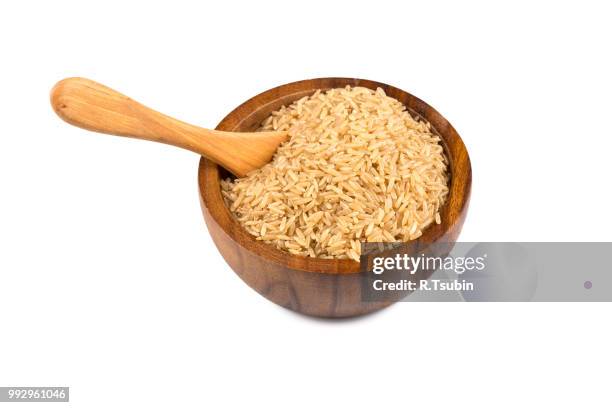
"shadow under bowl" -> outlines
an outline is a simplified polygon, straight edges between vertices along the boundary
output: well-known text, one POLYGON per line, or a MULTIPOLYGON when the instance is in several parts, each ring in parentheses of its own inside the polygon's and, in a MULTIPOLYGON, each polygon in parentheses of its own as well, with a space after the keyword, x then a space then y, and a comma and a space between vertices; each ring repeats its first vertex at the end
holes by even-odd
MULTIPOLYGON (((363 301, 361 297, 361 285, 363 278, 359 263, 352 260, 325 259, 304 257, 290 254, 258 240, 246 231, 231 214, 221 195, 220 180, 229 175, 225 169, 202 157, 199 164, 198 177, 201 205, 208 229, 218 249, 231 268, 252 288, 271 301, 296 312, 318 317, 349 317, 370 313, 390 305, 391 301, 379 302, 363 301)), ((319 78, 290 83, 266 91, 250 99, 229 113, 219 124, 216 129, 226 131, 254 131, 270 113, 316 91, 344 87, 348 85, 366 87, 374 90, 379 87, 389 96, 401 101, 413 116, 422 118, 431 124, 434 132, 441 137, 446 156, 449 161, 450 189, 447 201, 440 211, 442 223, 429 226, 417 240, 424 245, 439 242, 456 242, 467 213, 471 187, 471 164, 465 145, 456 131, 445 118, 425 102, 398 88, 374 81, 350 78, 319 78)))

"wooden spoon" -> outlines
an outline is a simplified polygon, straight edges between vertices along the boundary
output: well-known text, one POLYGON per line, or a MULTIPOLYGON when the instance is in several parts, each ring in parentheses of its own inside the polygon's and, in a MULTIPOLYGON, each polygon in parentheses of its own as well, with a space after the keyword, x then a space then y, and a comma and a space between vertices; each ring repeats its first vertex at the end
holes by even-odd
POLYGON ((248 133, 219 131, 206 129, 180 121, 155 111, 103 85, 84 78, 67 78, 57 83, 51 91, 51 103, 54 110, 60 118, 73 125, 96 132, 130 137, 169 144, 195 152, 221 165, 240 178, 253 170, 260 168, 271 160, 279 145, 287 139, 287 132, 258 132, 248 133))

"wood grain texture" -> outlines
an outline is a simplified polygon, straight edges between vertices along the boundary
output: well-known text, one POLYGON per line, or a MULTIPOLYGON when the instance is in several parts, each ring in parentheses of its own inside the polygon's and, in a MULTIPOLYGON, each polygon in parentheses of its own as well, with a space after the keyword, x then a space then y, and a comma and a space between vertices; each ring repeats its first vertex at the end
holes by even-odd
POLYGON ((198 153, 223 166, 234 174, 241 176, 268 163, 280 144, 287 138, 286 132, 259 132, 255 134, 247 134, 209 130, 180 121, 155 111, 103 85, 84 78, 67 78, 57 83, 51 92, 51 103, 54 110, 62 119, 73 125, 96 132, 124 136, 169 144, 198 153))
MULTIPOLYGON (((199 167, 199 183, 201 203, 205 220, 212 237, 221 254, 236 273, 250 286, 271 301, 300 313, 323 317, 346 317, 366 314, 387 306, 392 302, 362 302, 360 285, 363 277, 357 262, 350 260, 336 260, 309 258, 291 255, 255 239, 232 217, 221 196, 220 179, 229 175, 209 159, 202 158, 199 167)), ((471 187, 471 164, 465 145, 456 131, 446 119, 426 103, 410 94, 392 86, 368 80, 347 78, 321 78, 296 82, 280 86, 259 94, 238 107, 222 120, 216 129, 224 131, 246 132, 255 130, 271 112, 304 96, 312 94, 318 89, 324 90, 347 86, 362 86, 372 89, 383 88, 386 94, 401 101, 413 114, 430 122, 437 134, 441 136, 446 154, 450 163, 450 187, 449 198, 440 211, 442 223, 428 227, 416 242, 423 245, 439 242, 453 242, 457 240, 467 213, 471 187)))

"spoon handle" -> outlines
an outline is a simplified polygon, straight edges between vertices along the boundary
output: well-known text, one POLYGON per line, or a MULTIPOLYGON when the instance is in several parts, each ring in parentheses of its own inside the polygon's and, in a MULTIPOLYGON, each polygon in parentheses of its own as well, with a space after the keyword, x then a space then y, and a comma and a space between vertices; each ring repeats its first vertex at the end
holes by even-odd
POLYGON ((51 105, 59 117, 71 124, 92 131, 153 141, 172 145, 198 153, 225 167, 238 176, 243 176, 247 173, 262 166, 270 161, 279 144, 286 139, 286 132, 263 132, 251 133, 225 132, 201 128, 178 120, 153 110, 106 86, 85 78, 67 78, 57 83, 51 92, 51 105))

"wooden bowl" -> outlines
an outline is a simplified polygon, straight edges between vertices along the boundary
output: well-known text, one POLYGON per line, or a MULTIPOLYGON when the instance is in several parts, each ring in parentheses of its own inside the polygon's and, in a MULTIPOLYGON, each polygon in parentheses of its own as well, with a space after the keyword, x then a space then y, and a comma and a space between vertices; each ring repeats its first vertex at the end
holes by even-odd
MULTIPOLYGON (((228 176, 227 172, 212 162, 202 157, 199 166, 199 185, 202 210, 210 233, 219 251, 230 266, 249 286, 274 303, 303 314, 324 317, 345 317, 361 315, 375 311, 387 306, 392 302, 366 302, 361 299, 361 283, 363 276, 358 262, 351 260, 336 260, 301 257, 287 253, 256 239, 250 234, 234 219, 222 198, 219 180, 228 176)), ((290 83, 266 91, 250 99, 238 107, 223 119, 216 129, 227 131, 254 131, 272 111, 313 93, 318 89, 325 90, 349 85, 366 87, 374 90, 378 87, 383 88, 386 94, 401 101, 413 115, 418 116, 430 122, 436 132, 443 140, 443 146, 450 163, 450 190, 448 200, 440 211, 442 224, 429 226, 418 240, 425 244, 436 242, 454 242, 458 237, 467 213, 471 186, 471 164, 465 145, 456 131, 445 118, 429 105, 412 95, 395 87, 368 80, 348 78, 321 78, 290 83)))

